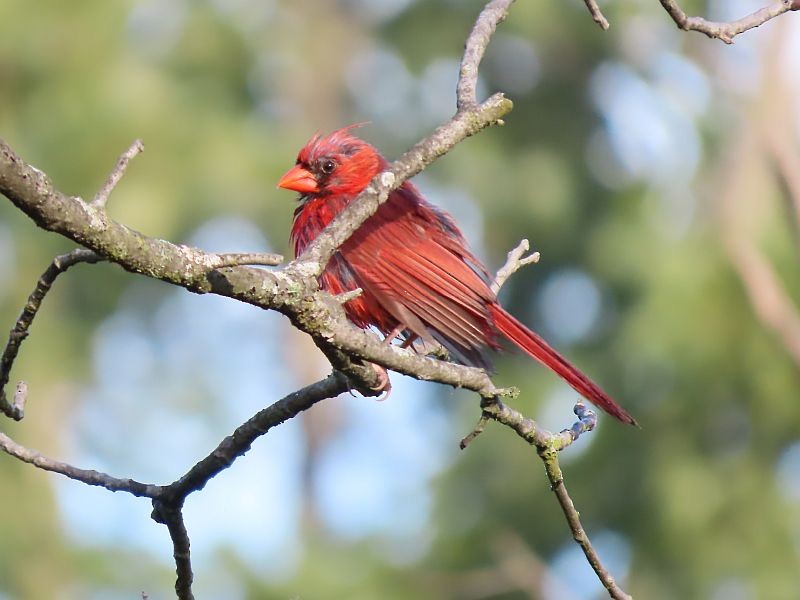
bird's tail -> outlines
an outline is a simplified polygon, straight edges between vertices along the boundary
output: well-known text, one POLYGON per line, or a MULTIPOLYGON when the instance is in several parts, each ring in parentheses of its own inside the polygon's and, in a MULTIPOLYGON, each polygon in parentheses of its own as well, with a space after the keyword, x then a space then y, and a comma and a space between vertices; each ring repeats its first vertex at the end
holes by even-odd
POLYGON ((494 322, 500 332, 531 356, 557 374, 586 399, 595 405, 624 423, 637 425, 636 420, 593 382, 563 357, 542 338, 523 324, 497 304, 491 304, 490 308, 494 322))

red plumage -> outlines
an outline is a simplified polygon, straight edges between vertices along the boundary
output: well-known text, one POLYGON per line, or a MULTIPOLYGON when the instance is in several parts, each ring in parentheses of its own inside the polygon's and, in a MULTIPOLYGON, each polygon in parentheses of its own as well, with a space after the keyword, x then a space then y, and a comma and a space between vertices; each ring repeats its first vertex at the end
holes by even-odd
MULTIPOLYGON (((361 287, 364 293, 344 305, 349 319, 361 328, 373 326, 386 335, 401 334, 407 339, 416 337, 440 343, 461 363, 489 368, 488 351, 500 349, 498 338, 501 334, 561 377, 585 398, 621 421, 635 425, 633 417, 539 336, 503 309, 490 288, 490 278, 484 266, 469 250, 465 239, 450 216, 426 201, 413 184, 405 181, 338 250, 320 278, 321 288, 335 294, 361 287)), ((387 164, 374 147, 354 136, 345 127, 323 138, 315 135, 300 152, 296 165, 283 176, 278 185, 301 193, 291 233, 295 254, 299 256, 333 218, 356 197, 387 164)))

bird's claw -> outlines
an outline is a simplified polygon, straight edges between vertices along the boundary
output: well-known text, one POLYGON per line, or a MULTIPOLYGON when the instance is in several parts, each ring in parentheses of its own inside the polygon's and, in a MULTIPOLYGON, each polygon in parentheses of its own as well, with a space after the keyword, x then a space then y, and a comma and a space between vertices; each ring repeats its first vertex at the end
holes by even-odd
POLYGON ((370 363, 372 367, 375 371, 378 377, 379 384, 369 388, 372 390, 378 392, 385 392, 385 395, 378 396, 377 401, 384 401, 388 399, 391 393, 391 384, 388 372, 385 368, 374 363, 370 363))

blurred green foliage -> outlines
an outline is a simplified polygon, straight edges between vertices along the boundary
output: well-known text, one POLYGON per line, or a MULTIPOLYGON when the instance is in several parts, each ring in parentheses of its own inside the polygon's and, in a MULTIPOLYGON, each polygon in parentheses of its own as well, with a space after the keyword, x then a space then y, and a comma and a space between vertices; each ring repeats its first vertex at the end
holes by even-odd
MULTIPOLYGON (((529 237, 543 260, 515 276, 504 291, 504 304, 554 340, 637 416, 644 428, 627 430, 604 418, 586 452, 563 458, 567 482, 590 534, 614 533, 630 553, 617 576, 639 598, 796 598, 800 587, 800 495, 775 468, 800 436, 800 372, 779 340, 757 317, 724 245, 723 186, 730 147, 756 115, 761 89, 732 90, 724 84, 721 44, 676 31, 655 4, 606 2, 611 31, 600 32, 580 4, 518 1, 489 51, 482 77, 485 92, 519 86, 507 124, 471 139, 428 170, 424 182, 465 193, 480 211, 486 262, 496 266, 521 237, 529 237), (674 172, 619 175, 612 144, 591 150, 608 124, 593 89, 600 64, 624 65, 665 96, 647 70, 663 56, 678 57, 702 71, 712 107, 688 117, 699 141, 697 167, 674 172), (567 269, 584 273, 599 293, 599 314, 588 329, 569 341, 543 316, 542 288, 567 269), (517 71, 505 69, 521 39, 536 58, 517 71)), ((370 119, 362 133, 392 157, 435 125, 418 84, 437 60, 456 61, 481 1, 204 1, 200 2, 6 0, 0 5, 0 136, 68 193, 91 198, 122 150, 137 136, 147 145, 109 201, 111 216, 147 234, 182 242, 213 216, 238 215, 259 225, 275 250, 286 252, 293 203, 273 185, 312 132, 370 119), (393 56, 415 88, 408 93, 386 82, 385 106, 375 104, 352 64, 378 50, 393 56), (392 95, 409 99, 393 106, 392 95)), ((236 575, 239 590, 219 597, 278 598, 587 598, 562 575, 562 593, 540 583, 572 542, 533 452, 507 431, 493 426, 432 483, 435 496, 429 549, 413 561, 393 562, 370 540, 339 540, 312 517, 302 529, 304 550, 297 571, 278 579, 266 577, 222 548, 218 567, 236 575)), ((0 456, 0 599, 135 597, 139 590, 169 598, 172 575, 168 557, 123 547, 76 544, 64 531, 49 475, 0 456)), ((55 285, 12 374, 29 382, 32 393, 29 415, 21 425, 3 421, 2 429, 22 442, 59 457, 66 454, 63 429, 91 372, 90 338, 130 291, 134 278, 113 266, 79 267, 55 285)), ((10 327, 36 278, 53 256, 72 247, 65 239, 39 231, 9 203, 0 203, 0 320, 10 327)), ((756 173, 755 238, 793 295, 798 298, 797 241, 777 183, 756 173)), ((554 380, 512 353, 498 362, 498 382, 522 387, 519 409, 538 416, 554 380)), ((477 400, 442 390, 444 408, 465 434, 477 415, 477 400)), ((771 60, 769 39, 786 34, 777 25, 736 40, 759 66, 771 60)), ((453 112, 454 94, 433 97, 435 114, 453 112)), ((143 294, 155 302, 167 292, 155 284, 143 294)), ((790 463, 787 473, 800 478, 800 464, 790 463)), ((214 578, 214 570, 197 573, 200 582, 214 578)), ((644 127, 633 111, 629 127, 644 127)))

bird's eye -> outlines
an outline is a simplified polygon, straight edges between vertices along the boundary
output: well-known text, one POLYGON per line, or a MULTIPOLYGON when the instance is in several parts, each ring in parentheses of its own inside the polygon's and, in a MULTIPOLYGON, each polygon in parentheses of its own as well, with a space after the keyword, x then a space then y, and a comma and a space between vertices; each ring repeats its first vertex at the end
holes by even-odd
POLYGON ((321 161, 320 168, 324 174, 331 174, 334 170, 336 165, 334 161, 329 159, 325 159, 321 161))

